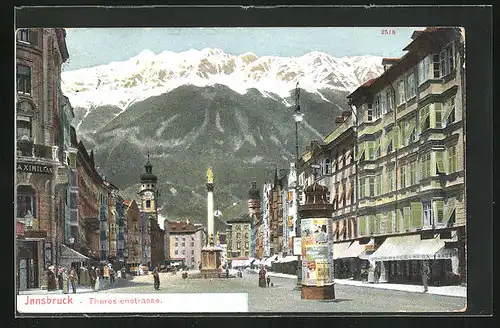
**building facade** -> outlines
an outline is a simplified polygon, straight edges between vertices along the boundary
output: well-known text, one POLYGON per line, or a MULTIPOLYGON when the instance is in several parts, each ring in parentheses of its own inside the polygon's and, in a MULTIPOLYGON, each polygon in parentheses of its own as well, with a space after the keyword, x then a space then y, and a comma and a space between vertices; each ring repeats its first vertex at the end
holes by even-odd
POLYGON ((252 221, 251 217, 247 214, 238 218, 227 221, 228 227, 229 225, 228 232, 229 237, 228 244, 230 258, 250 258, 251 231, 252 221))
POLYGON ((258 188, 256 182, 252 182, 252 186, 248 193, 248 198, 247 202, 248 206, 248 213, 252 220, 251 232, 251 236, 250 253, 252 257, 256 257, 257 242, 258 228, 260 224, 261 220, 261 201, 260 192, 258 188))
POLYGON ((258 254, 262 254, 259 258, 269 257, 271 255, 270 250, 269 233, 270 207, 269 198, 271 191, 272 187, 272 183, 265 183, 263 186, 262 198, 261 203, 261 213, 262 223, 258 227, 257 242, 258 254))
POLYGON ((142 249, 141 240, 140 226, 141 214, 140 209, 135 200, 125 200, 124 203, 125 207, 126 219, 126 253, 127 257, 126 262, 128 265, 133 266, 140 264, 142 259, 141 254, 142 249))
POLYGON ((57 212, 56 203, 63 195, 67 196, 68 166, 63 159, 59 150, 61 130, 61 122, 60 113, 65 110, 61 101, 63 97, 60 86, 60 78, 61 66, 69 57, 66 46, 64 29, 19 29, 16 34, 16 171, 15 195, 16 199, 16 225, 17 229, 16 248, 16 279, 18 289, 40 288, 46 285, 45 269, 51 264, 56 264, 58 248, 57 244, 63 237, 58 226, 67 224, 68 218, 60 216, 62 211, 57 212), (67 189, 56 197, 56 189, 57 185, 65 185, 67 189))
POLYGON ((189 269, 193 269, 197 268, 201 262, 201 252, 203 245, 202 243, 203 227, 197 226, 189 222, 173 221, 169 221, 166 227, 168 232, 170 253, 168 258, 172 260, 184 260, 185 264, 189 269))
POLYGON ((156 186, 157 182, 157 177, 152 172, 152 165, 149 160, 149 154, 148 159, 145 165, 145 171, 140 176, 141 185, 139 189, 139 201, 141 213, 140 231, 141 233, 141 243, 142 247, 141 256, 143 264, 151 264, 151 237, 152 229, 151 222, 157 222, 157 206, 156 202, 157 192, 156 186))

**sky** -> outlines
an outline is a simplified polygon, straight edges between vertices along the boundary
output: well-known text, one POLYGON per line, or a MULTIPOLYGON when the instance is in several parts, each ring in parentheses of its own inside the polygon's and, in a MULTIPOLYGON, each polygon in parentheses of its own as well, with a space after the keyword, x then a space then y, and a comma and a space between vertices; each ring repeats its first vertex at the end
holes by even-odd
POLYGON ((166 50, 176 52, 186 51, 191 49, 218 48, 231 55, 238 55, 248 52, 252 52, 258 56, 269 56, 292 57, 301 56, 312 51, 322 51, 334 57, 369 55, 389 57, 400 57, 405 53, 401 50, 410 43, 413 31, 424 28, 396 27, 392 28, 382 27, 288 27, 284 28, 67 28, 67 35, 66 40, 70 58, 62 69, 66 71, 106 64, 115 61, 123 61, 135 56, 147 48, 157 54, 166 50), (389 29, 389 33, 382 32, 389 29))

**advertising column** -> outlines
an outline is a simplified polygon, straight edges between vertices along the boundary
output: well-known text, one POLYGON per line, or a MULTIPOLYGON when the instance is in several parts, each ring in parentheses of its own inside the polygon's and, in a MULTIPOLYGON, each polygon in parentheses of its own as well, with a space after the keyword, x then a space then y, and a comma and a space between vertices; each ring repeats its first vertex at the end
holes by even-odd
POLYGON ((302 275, 302 298, 325 299, 330 299, 334 298, 334 287, 332 239, 332 230, 333 226, 331 218, 309 218, 301 220, 302 275))

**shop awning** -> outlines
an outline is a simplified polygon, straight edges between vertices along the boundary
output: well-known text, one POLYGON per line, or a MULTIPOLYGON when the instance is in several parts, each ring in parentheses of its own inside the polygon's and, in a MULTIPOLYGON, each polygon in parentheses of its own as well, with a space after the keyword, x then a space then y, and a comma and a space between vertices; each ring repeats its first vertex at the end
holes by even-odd
POLYGON ((61 258, 60 256, 61 263, 69 264, 73 262, 83 262, 89 259, 90 258, 70 248, 63 244, 61 246, 61 258))
POLYGON ((231 262, 231 266, 232 268, 241 267, 246 267, 251 265, 252 260, 247 259, 249 260, 232 260, 231 262))
MULTIPOLYGON (((445 242, 438 237, 431 239, 426 239, 422 240, 419 235, 410 235, 406 236, 388 237, 382 244, 369 258, 373 261, 409 260, 419 260, 434 259, 434 256, 445 246, 445 242)), ((450 254, 443 253, 442 256, 448 256, 450 254)))
POLYGON ((350 245, 350 242, 340 242, 338 243, 334 243, 333 246, 333 258, 334 260, 340 258, 346 252, 350 245))
POLYGON ((298 257, 296 256, 288 255, 290 256, 287 256, 278 260, 277 263, 287 263, 295 261, 298 261, 298 257))
POLYGON ((351 244, 345 252, 338 257, 339 259, 346 258, 356 258, 360 256, 364 251, 365 249, 365 245, 361 245, 357 240, 351 244))
POLYGON ((265 260, 263 264, 266 266, 270 267, 271 266, 273 262, 277 261, 278 257, 277 255, 273 256, 272 256, 265 260))

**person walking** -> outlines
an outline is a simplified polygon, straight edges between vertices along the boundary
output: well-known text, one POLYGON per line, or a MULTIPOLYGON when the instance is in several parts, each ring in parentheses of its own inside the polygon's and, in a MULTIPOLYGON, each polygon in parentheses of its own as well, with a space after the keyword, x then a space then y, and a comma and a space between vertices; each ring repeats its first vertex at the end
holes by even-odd
POLYGON ((270 283, 271 279, 269 275, 268 274, 266 279, 267 283, 268 288, 270 285, 270 283))
POLYGON ((63 292, 64 294, 68 294, 69 290, 69 281, 68 274, 66 269, 63 269, 61 276, 62 276, 63 284, 62 283, 63 288, 63 292))
POLYGON ((57 279, 58 277, 58 289, 63 290, 63 270, 60 266, 58 269, 57 279))
POLYGON ((94 290, 96 286, 96 281, 97 277, 96 272, 94 266, 91 266, 89 270, 89 274, 91 289, 93 289, 94 290))
POLYGON ((424 291, 424 293, 427 293, 428 291, 428 280, 430 272, 429 268, 428 263, 427 261, 423 261, 422 266, 421 273, 424 291))
POLYGON ((48 291, 52 291, 56 290, 56 281, 54 271, 53 273, 52 269, 47 269, 47 287, 48 291))
POLYGON ((116 275, 115 271, 111 265, 109 268, 109 272, 110 286, 113 288, 115 284, 115 273, 116 275))
POLYGON ((69 273, 69 280, 72 290, 73 293, 76 293, 76 286, 77 280, 78 278, 77 273, 74 267, 72 266, 69 273))
POLYGON ((159 290, 160 288, 160 283, 159 272, 158 267, 155 267, 153 271, 154 284, 154 288, 155 290, 159 290))
POLYGON ((226 273, 226 278, 229 278, 229 268, 226 264, 226 271, 225 269, 226 273))
POLYGON ((266 269, 265 271, 264 266, 261 266, 261 268, 259 272, 259 287, 266 287, 266 269))

